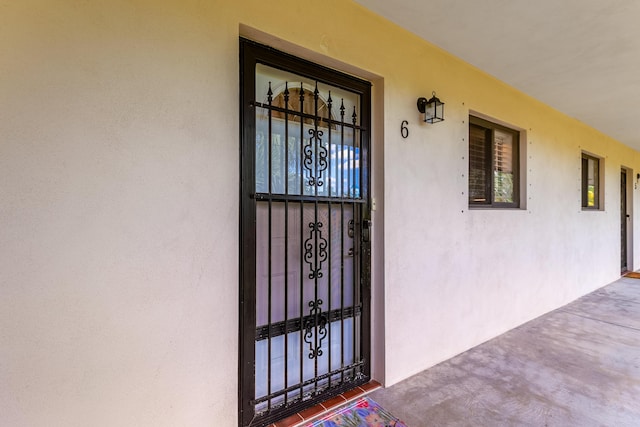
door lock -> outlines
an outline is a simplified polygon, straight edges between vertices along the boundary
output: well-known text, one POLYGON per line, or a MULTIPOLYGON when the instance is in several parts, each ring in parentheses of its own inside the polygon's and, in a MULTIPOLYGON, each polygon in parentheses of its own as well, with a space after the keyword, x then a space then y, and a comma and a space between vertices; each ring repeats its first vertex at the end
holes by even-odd
POLYGON ((362 223, 362 241, 365 242, 370 242, 370 231, 372 223, 372 221, 368 219, 364 219, 362 223))

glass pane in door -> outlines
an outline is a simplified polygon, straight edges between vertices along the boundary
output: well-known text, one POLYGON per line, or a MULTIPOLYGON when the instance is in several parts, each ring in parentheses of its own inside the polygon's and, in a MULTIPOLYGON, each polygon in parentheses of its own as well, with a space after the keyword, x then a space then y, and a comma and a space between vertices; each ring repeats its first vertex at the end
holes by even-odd
POLYGON ((258 413, 319 395, 324 391, 353 381, 362 375, 361 343, 360 339, 362 306, 359 285, 358 221, 362 211, 361 130, 359 124, 360 95, 343 89, 263 65, 257 65, 256 81, 255 189, 256 193, 256 277, 255 408, 258 413))

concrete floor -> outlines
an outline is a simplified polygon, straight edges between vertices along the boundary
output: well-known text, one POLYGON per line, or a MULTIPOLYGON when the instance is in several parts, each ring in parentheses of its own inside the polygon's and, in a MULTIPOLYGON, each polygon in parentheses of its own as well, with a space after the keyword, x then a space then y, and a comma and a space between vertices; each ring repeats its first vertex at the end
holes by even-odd
POLYGON ((448 426, 640 426, 640 280, 624 278, 477 347, 386 389, 377 390, 371 394, 372 398, 411 427, 448 426))

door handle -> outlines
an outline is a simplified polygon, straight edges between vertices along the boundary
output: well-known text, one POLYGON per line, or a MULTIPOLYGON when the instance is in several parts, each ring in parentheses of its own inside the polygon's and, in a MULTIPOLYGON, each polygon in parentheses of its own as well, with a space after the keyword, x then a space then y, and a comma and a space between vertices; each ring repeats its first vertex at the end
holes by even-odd
POLYGON ((362 241, 365 242, 370 242, 370 231, 372 223, 372 221, 368 219, 364 219, 362 223, 362 241))

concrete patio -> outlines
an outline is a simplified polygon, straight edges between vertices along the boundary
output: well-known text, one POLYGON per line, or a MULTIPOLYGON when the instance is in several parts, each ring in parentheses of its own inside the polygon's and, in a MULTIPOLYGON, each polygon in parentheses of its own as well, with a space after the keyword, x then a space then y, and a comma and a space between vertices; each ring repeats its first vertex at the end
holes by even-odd
POLYGON ((391 387, 375 391, 371 397, 411 427, 448 426, 640 426, 640 279, 621 278, 617 281, 556 310, 391 387))

